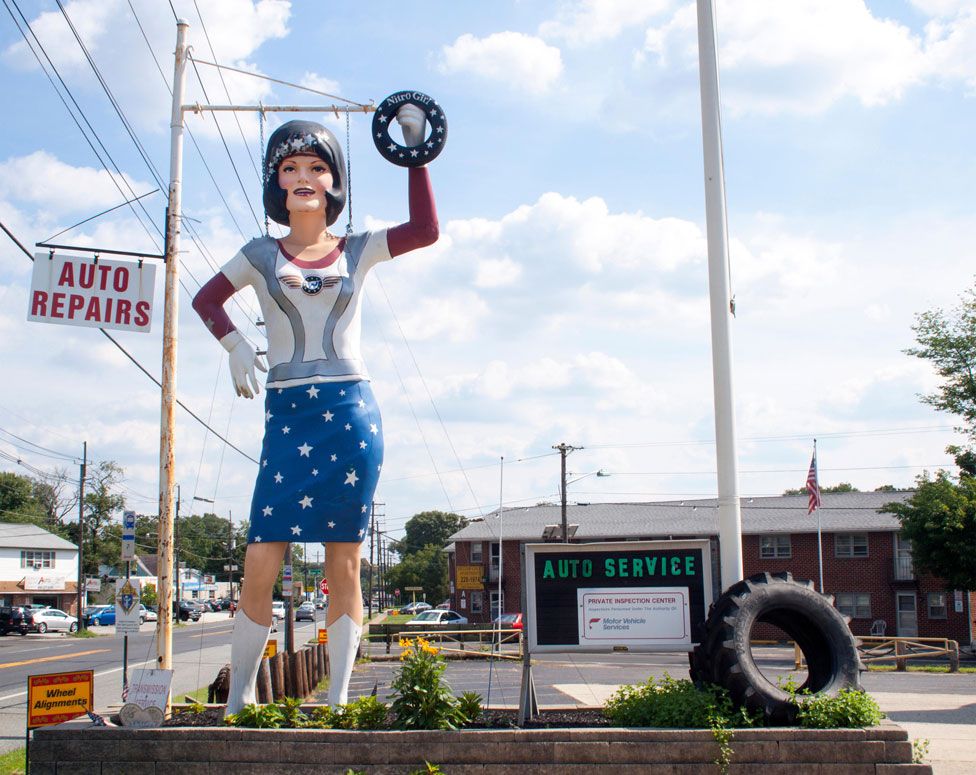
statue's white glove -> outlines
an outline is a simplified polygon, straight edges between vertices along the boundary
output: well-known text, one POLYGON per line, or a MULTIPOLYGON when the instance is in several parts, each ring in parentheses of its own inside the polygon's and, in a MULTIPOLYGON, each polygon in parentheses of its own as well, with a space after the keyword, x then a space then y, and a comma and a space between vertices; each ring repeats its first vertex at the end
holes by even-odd
POLYGON ((422 144, 425 138, 426 128, 426 119, 424 111, 418 106, 411 103, 406 103, 397 110, 396 118, 401 127, 404 139, 404 144, 408 147, 414 147, 422 144))
POLYGON ((229 365, 233 384, 237 395, 248 398, 252 398, 261 392, 255 371, 255 367, 267 373, 268 368, 262 357, 257 355, 254 349, 236 329, 224 336, 219 342, 229 351, 229 365))

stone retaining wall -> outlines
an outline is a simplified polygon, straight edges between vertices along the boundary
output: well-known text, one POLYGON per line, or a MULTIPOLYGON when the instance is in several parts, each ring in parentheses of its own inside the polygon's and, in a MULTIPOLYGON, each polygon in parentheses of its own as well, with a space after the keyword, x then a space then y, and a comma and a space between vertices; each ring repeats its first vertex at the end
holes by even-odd
MULTIPOLYGON (((96 727, 78 720, 58 726, 36 730, 32 745, 30 775, 167 775, 267 775, 271 772, 325 775, 343 775, 350 768, 374 775, 404 775, 427 761, 440 765, 447 775, 489 775, 527 764, 535 775, 589 775, 620 767, 631 773, 654 775, 697 775, 719 771, 713 763, 720 750, 709 731, 611 728, 499 730, 466 730, 459 732, 365 732, 326 730, 251 730, 227 728, 171 728, 148 730, 96 727)), ((838 730, 762 729, 736 731, 732 743, 733 755, 729 775, 827 775, 835 773, 854 775, 932 775, 930 765, 911 765, 912 749, 905 730, 887 722, 875 728, 838 730)))

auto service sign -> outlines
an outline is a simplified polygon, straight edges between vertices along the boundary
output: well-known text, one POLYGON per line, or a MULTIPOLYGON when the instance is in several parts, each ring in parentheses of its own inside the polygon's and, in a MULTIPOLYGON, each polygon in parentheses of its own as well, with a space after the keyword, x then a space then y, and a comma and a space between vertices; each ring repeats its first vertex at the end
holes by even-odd
POLYGON ((524 568, 527 606, 526 615, 528 644, 531 652, 612 651, 661 651, 690 650, 700 641, 707 609, 714 595, 711 571, 711 552, 709 540, 687 540, 576 544, 526 544, 524 568))
POLYGON ((155 268, 153 263, 142 261, 138 263, 64 254, 36 253, 34 262, 27 320, 74 326, 107 328, 148 333, 151 329, 155 268))
POLYGON ((27 727, 30 729, 64 722, 90 711, 93 705, 93 670, 80 671, 28 676, 28 714, 27 727))

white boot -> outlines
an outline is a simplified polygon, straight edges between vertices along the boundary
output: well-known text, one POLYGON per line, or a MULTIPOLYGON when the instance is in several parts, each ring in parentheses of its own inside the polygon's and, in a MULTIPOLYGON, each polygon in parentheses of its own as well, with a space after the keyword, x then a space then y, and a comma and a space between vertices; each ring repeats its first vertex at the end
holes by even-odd
POLYGON ((330 681, 328 693, 328 705, 333 706, 348 703, 348 688, 357 653, 363 628, 347 615, 343 614, 328 627, 328 651, 330 675, 330 681))
POLYGON ((231 679, 225 715, 239 712, 245 705, 255 703, 256 699, 255 687, 257 674, 270 630, 269 626, 257 624, 240 609, 236 611, 231 650, 231 679))

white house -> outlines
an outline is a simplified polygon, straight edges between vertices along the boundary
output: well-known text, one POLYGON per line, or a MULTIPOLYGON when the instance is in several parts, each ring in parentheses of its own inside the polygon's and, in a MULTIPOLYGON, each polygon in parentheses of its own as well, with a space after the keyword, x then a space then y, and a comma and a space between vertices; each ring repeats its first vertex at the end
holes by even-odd
POLYGON ((35 525, 24 523, 0 523, 0 605, 46 604, 73 614, 77 607, 78 551, 76 545, 35 525))

